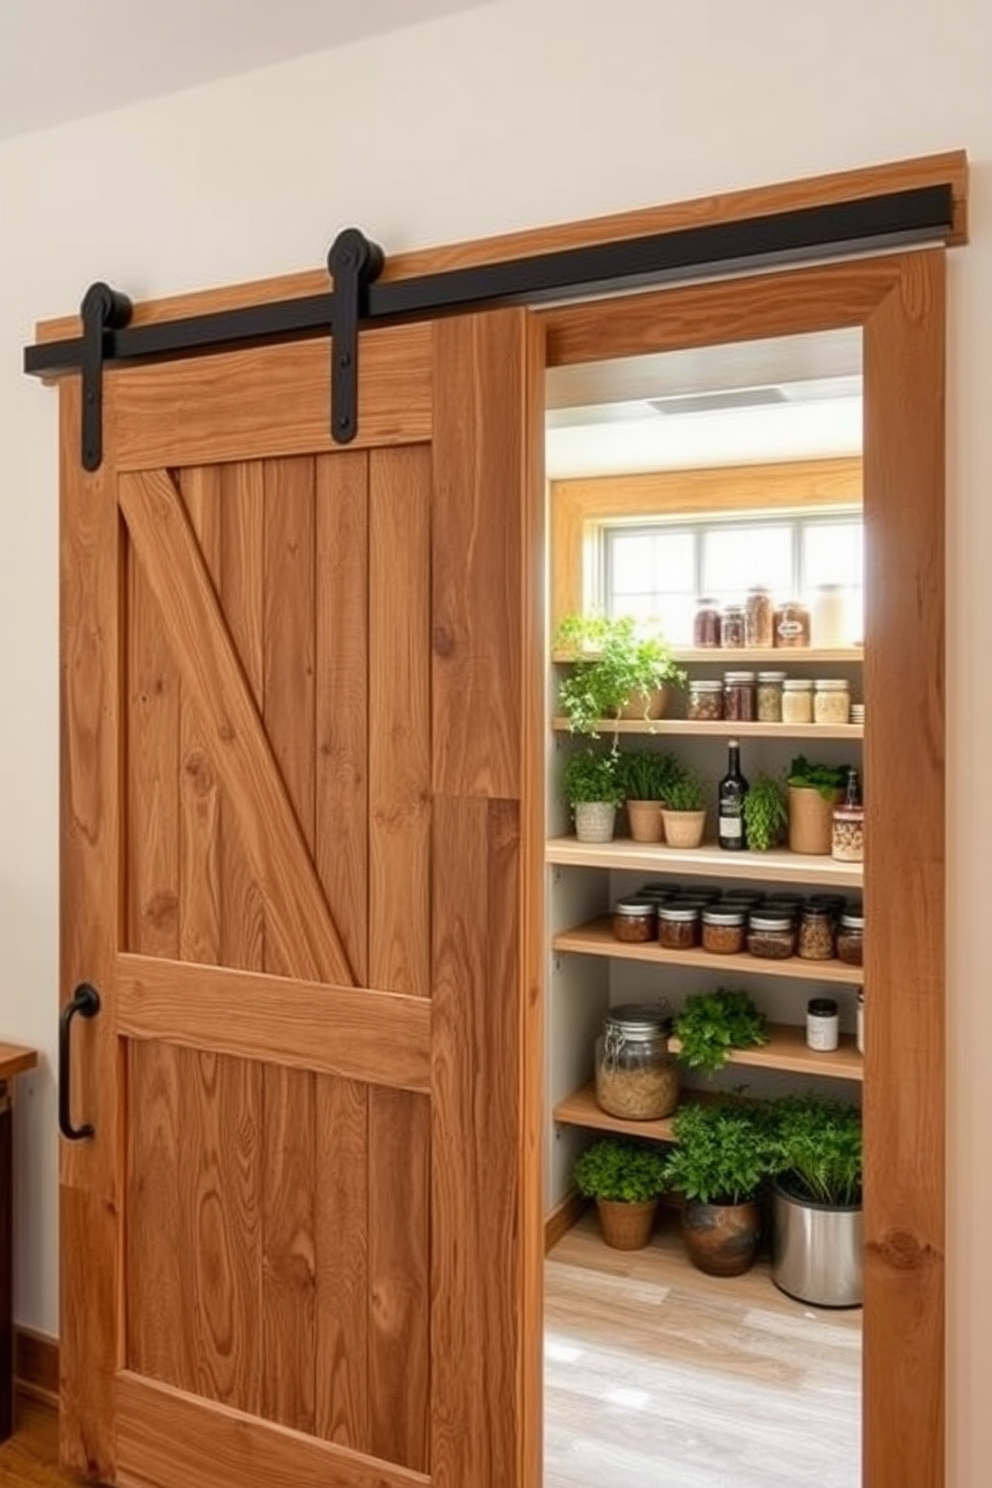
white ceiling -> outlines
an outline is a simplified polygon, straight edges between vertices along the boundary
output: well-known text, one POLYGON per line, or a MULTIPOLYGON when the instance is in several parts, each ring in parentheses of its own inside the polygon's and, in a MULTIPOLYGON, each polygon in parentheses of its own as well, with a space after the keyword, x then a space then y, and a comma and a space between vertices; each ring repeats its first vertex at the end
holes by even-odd
POLYGON ((0 139, 171 92, 487 4, 493 0, 0 0, 0 139))

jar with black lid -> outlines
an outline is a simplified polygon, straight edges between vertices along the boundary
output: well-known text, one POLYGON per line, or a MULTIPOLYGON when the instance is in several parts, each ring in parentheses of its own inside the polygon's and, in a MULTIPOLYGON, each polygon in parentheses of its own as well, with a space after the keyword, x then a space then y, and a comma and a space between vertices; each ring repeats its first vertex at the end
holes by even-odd
POLYGON ((665 1008, 649 1004, 625 1004, 610 1009, 604 1017, 602 1029, 595 1046, 595 1085, 597 1104, 610 1115, 627 1120, 655 1120, 671 1114, 678 1104, 679 1082, 677 1060, 668 1047, 672 1024, 665 1008))
POLYGON ((750 955, 765 959, 785 959, 794 955, 796 944, 796 929, 794 917, 790 914, 762 907, 749 914, 747 944, 750 955))
POLYGON ((835 954, 834 941, 834 915, 829 907, 817 906, 807 903, 802 910, 797 939, 797 953, 800 958, 810 960, 826 960, 833 959, 835 954))
POLYGON ((700 907, 696 905, 679 905, 670 902, 659 906, 658 917, 658 937, 660 945, 666 949, 679 950, 691 949, 699 945, 700 917, 700 907))
POLYGON ((842 913, 836 935, 836 952, 838 959, 847 964, 861 966, 863 962, 864 917, 863 911, 852 907, 842 913))
POLYGON ((656 939, 657 931, 657 905, 650 900, 632 896, 615 902, 613 908, 611 922, 612 932, 615 939, 624 943, 644 943, 656 939))

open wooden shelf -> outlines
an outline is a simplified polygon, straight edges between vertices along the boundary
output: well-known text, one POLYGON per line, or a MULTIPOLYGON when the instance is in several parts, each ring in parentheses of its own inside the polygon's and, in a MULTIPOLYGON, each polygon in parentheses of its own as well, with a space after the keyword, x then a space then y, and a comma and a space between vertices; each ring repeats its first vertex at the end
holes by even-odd
POLYGON ((656 940, 644 943, 630 943, 617 940, 612 934, 610 918, 605 917, 559 933, 552 938, 553 951, 606 957, 716 971, 734 977, 741 974, 797 980, 829 982, 859 986, 864 982, 863 968, 836 960, 816 961, 793 957, 779 961, 755 957, 748 954, 716 954, 701 949, 673 950, 661 946, 656 940))
MULTIPOLYGON (((864 734, 863 725, 848 724, 838 725, 793 725, 781 723, 737 722, 730 720, 705 721, 663 718, 651 720, 637 719, 599 720, 596 725, 597 732, 603 735, 619 734, 750 738, 757 737, 804 740, 815 739, 838 739, 861 740, 864 734)), ((567 718, 558 716, 553 719, 553 730, 564 733, 571 732, 567 718)))
POLYGON ((556 1105, 553 1110, 553 1118, 558 1123, 578 1126, 620 1134, 644 1137, 670 1142, 674 1141, 670 1117, 652 1121, 633 1121, 614 1117, 603 1111, 596 1102, 594 1085, 589 1083, 556 1105))
MULTIPOLYGON (((814 663, 858 664, 864 660, 863 646, 832 648, 800 647, 762 648, 673 648, 670 653, 673 660, 680 664, 713 663, 731 670, 743 663, 775 664, 778 669, 788 671, 792 665, 814 663)), ((578 653, 572 650, 555 649, 552 653, 552 660, 557 663, 567 664, 579 660, 595 661, 595 653, 591 651, 578 653)))
POLYGON ((624 839, 602 844, 580 842, 573 836, 549 839, 546 846, 546 861, 553 865, 626 869, 642 872, 814 885, 830 888, 862 890, 864 865, 840 862, 828 856, 798 854, 783 850, 764 852, 728 852, 715 845, 705 845, 697 849, 678 849, 659 844, 646 844, 624 839))

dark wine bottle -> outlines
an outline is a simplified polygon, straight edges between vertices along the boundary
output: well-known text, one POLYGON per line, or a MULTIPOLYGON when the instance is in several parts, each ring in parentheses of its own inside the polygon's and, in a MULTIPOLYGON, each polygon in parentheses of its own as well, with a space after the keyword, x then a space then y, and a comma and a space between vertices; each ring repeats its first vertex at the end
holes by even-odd
POLYGON ((718 786, 718 840, 720 848, 731 851, 744 850, 747 845, 743 808, 749 785, 740 768, 740 750, 738 741, 730 740, 728 748, 728 769, 718 786))

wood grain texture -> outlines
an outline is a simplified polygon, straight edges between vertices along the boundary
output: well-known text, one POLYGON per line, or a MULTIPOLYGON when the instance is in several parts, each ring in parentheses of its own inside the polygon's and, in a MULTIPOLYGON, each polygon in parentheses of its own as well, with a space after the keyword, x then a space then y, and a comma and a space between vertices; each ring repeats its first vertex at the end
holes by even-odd
POLYGON ((368 648, 368 494, 369 462, 365 452, 340 452, 316 459, 316 748, 315 777, 317 822, 316 865, 330 908, 358 985, 368 981, 369 865, 368 776, 369 707, 368 648))
MULTIPOLYGON (((192 359, 137 365, 123 369, 117 394, 119 421, 118 470, 127 471, 318 454, 335 450, 330 431, 330 351, 327 337, 256 349, 214 353, 192 359)), ((432 431, 429 327, 412 325, 362 332, 358 430, 353 448, 428 442, 432 431)))
POLYGON ((326 1441, 356 1450, 367 1450, 370 1439, 370 1394, 368 1385, 369 1291, 368 1279, 369 1091, 365 1085, 318 1075, 316 1079, 316 1166, 315 1173, 317 1342, 316 1347, 316 1435, 326 1441))
POLYGON ((861 460, 843 458, 651 473, 554 481, 550 483, 552 595, 552 633, 566 614, 583 612, 583 548, 598 526, 621 518, 677 512, 687 513, 815 505, 860 504, 862 492, 861 460))
POLYGON ((39 1055, 36 1049, 6 1042, 0 1042, 0 1081, 9 1081, 19 1074, 37 1067, 39 1055))
POLYGON ((175 487, 164 473, 122 477, 119 496, 131 537, 173 639, 184 685, 188 686, 208 730, 214 756, 238 818, 242 839, 265 896, 266 934, 274 936, 283 960, 300 976, 349 984, 353 980, 307 847, 242 672, 239 659, 175 487))
POLYGON ((255 1420, 232 1409, 197 1399, 124 1372, 119 1381, 119 1482, 123 1487, 144 1488, 153 1483, 183 1484, 183 1488, 244 1488, 245 1483, 264 1484, 266 1488, 299 1488, 299 1484, 320 1484, 322 1488, 429 1488, 431 1480, 422 1474, 389 1465, 337 1445, 326 1443, 275 1424, 255 1420))
POLYGON ((397 451, 375 451, 370 458, 369 566, 369 975, 371 985, 427 997, 430 989, 430 825, 431 765, 430 667, 431 451, 414 447, 397 451))
POLYGON ((587 1207, 588 1201, 575 1189, 570 1189, 562 1200, 549 1211, 544 1222, 544 1246, 546 1256, 575 1225, 587 1207))
POLYGON ((415 996, 303 982, 225 968, 197 967, 184 963, 124 955, 119 958, 116 973, 120 1000, 118 1031, 128 1037, 225 1052, 233 1057, 258 1060, 422 1092, 429 1089, 430 1005, 415 996))
POLYGON ((115 1373, 120 1364, 119 1323, 121 1262, 118 1208, 95 1190, 62 1183, 59 1194, 60 1215, 59 1316, 60 1335, 59 1428, 61 1464, 68 1470, 109 1484, 115 1481, 117 1465, 115 1373))
POLYGON ((15 1388, 19 1393, 57 1408, 59 1381, 59 1347, 57 1339, 29 1327, 19 1326, 14 1328, 14 1366, 15 1388))
MULTIPOLYGON (((567 248, 668 231, 706 223, 726 221, 933 184, 950 183, 954 197, 954 225, 948 244, 967 242, 968 161, 965 151, 951 151, 689 200, 388 256, 382 278, 383 282, 567 248)), ((328 292, 327 273, 323 268, 136 303, 132 321, 134 325, 158 323, 170 319, 328 292)), ((35 328, 38 342, 76 337, 81 333, 78 315, 43 321, 35 328)))
POLYGON ((263 1109, 261 1175, 262 1272, 261 1281, 262 1374, 261 1415, 311 1435, 315 1428, 316 1274, 315 1190, 323 1179, 317 1160, 315 1078, 311 1072, 269 1065, 262 1072, 263 1109))
POLYGON ((870 723, 866 731, 866 905, 872 928, 866 946, 865 979, 871 1003, 871 1032, 865 1059, 865 1483, 897 1482, 905 1488, 940 1488, 944 1481, 944 1166, 945 1156, 944 901, 944 372, 945 266, 942 252, 906 256, 898 285, 867 322, 865 337, 866 698, 870 723), (906 698, 913 698, 913 727, 906 727, 906 698), (895 914, 896 905, 912 906, 912 913, 895 914), (904 810, 910 789, 915 807, 904 810), (898 987, 898 1000, 884 993, 898 987))
POLYGON ((430 1460, 429 1258, 430 1254, 430 1103, 421 1096, 377 1088, 369 1093, 368 1197, 369 1385, 369 1449, 374 1456, 426 1473, 430 1460))

